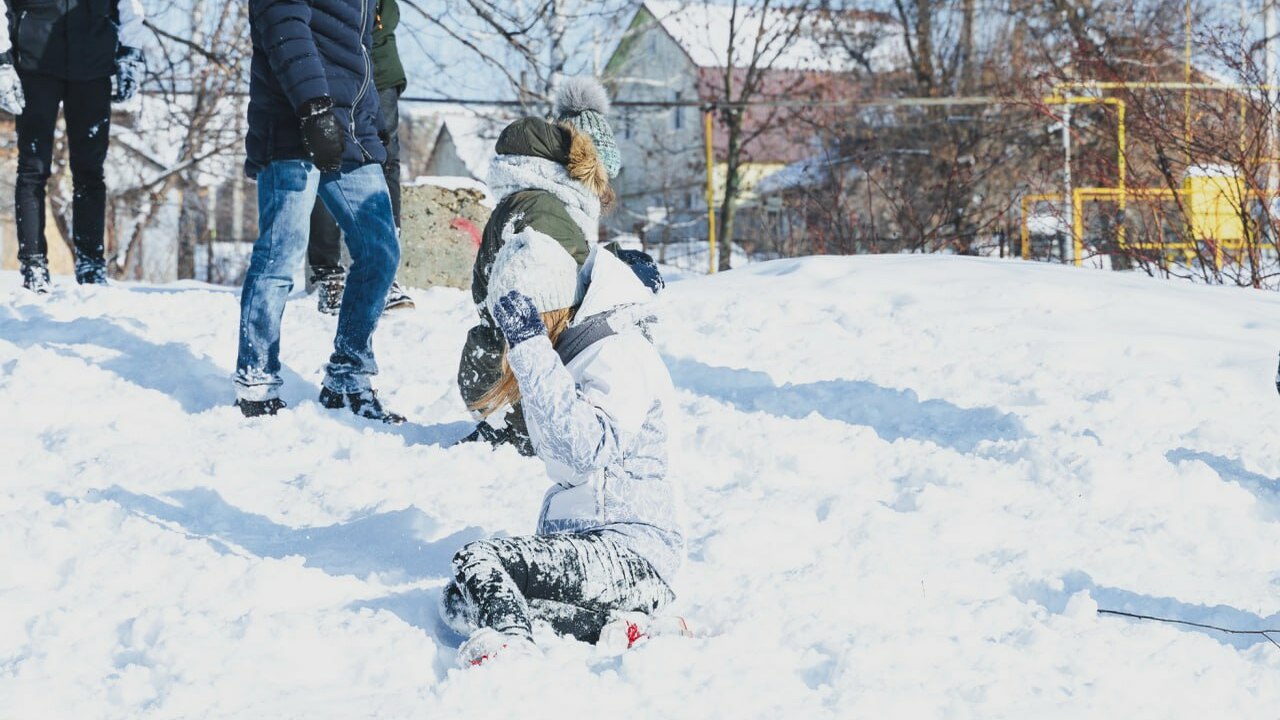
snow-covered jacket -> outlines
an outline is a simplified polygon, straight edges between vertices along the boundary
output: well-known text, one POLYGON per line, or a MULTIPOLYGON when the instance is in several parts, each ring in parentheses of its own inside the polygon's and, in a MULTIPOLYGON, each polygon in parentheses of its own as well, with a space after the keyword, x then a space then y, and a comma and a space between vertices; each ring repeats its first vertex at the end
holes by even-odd
POLYGON ((334 113, 347 134, 344 163, 357 165, 372 162, 385 163, 386 151, 377 134, 382 122, 370 52, 376 13, 376 0, 248 0, 253 50, 246 144, 246 172, 251 178, 273 161, 309 158, 303 143, 298 110, 304 103, 324 96, 332 99, 334 113))
POLYGON ((668 436, 675 409, 673 383, 660 355, 641 329, 641 323, 649 320, 646 305, 654 296, 623 261, 596 246, 581 272, 590 282, 571 328, 606 319, 613 333, 585 347, 565 365, 545 335, 521 343, 508 352, 510 365, 519 383, 530 439, 554 484, 545 496, 538 526, 538 533, 616 531, 627 546, 648 560, 670 585, 684 557, 684 542, 677 504, 679 494, 668 472, 668 436))
POLYGON ((145 41, 144 11, 140 0, 5 0, 7 23, 0 25, 0 53, 11 52, 14 67, 29 72, 43 74, 74 82, 96 80, 115 75, 117 53, 121 47, 142 48, 145 41))
MULTIPOLYGON (((497 154, 489 167, 487 181, 492 194, 499 200, 484 229, 473 267, 472 294, 480 320, 469 332, 459 363, 458 384, 464 401, 469 405, 480 399, 501 375, 504 341, 485 308, 491 266, 506 240, 504 233, 509 229, 518 234, 529 227, 556 240, 581 267, 596 243, 601 209, 600 196, 608 177, 589 137, 571 128, 538 118, 523 118, 512 123, 502 131, 495 148, 497 154)), ((508 417, 508 422, 519 422, 518 418, 508 417)))

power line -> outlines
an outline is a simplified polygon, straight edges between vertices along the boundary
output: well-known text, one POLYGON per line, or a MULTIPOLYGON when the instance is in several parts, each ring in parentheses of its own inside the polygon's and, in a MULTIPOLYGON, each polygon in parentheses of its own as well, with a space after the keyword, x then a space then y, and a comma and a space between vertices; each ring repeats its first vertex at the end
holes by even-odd
MULTIPOLYGON (((821 101, 805 100, 754 100, 742 101, 702 100, 639 101, 631 100, 616 100, 610 103, 613 107, 632 108, 677 108, 688 107, 713 110, 746 107, 809 108, 836 109, 858 107, 936 107, 990 105, 1033 105, 1029 99, 1002 96, 958 96, 954 97, 906 97, 857 100, 821 101)), ((499 107, 523 107, 545 103, 503 99, 428 97, 402 96, 400 101, 429 104, 445 104, 499 107)))

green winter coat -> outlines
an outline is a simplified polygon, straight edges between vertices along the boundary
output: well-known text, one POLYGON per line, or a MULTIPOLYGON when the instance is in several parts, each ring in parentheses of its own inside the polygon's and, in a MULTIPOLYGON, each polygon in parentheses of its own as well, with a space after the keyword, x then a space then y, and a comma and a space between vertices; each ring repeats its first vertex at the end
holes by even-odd
MULTIPOLYGON (((525 118, 509 125, 500 135, 495 149, 498 154, 491 164, 487 183, 498 202, 486 225, 473 270, 472 295, 480 317, 478 324, 469 331, 460 361, 458 381, 463 400, 469 405, 477 401, 500 378, 505 341, 484 306, 492 264, 507 237, 530 227, 557 240, 581 267, 598 237, 600 197, 607 189, 607 177, 588 136, 538 118, 525 118)), ((505 418, 519 446, 527 437, 522 414, 518 407, 505 418)))
POLYGON ((397 0, 379 0, 377 7, 377 14, 373 31, 371 56, 374 70, 374 84, 378 91, 394 88, 403 91, 407 83, 406 76, 397 48, 395 33, 399 23, 400 15, 397 0))

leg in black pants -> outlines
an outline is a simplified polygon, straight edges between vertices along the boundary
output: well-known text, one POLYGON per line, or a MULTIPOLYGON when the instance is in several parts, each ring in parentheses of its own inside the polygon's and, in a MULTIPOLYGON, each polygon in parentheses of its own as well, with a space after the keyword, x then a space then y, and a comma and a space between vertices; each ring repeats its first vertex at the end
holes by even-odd
POLYGON ((336 278, 342 278, 346 273, 341 264, 341 234, 338 224, 322 202, 317 198, 311 214, 308 248, 308 261, 312 271, 311 281, 316 282, 336 278))
POLYGON ((110 79, 70 83, 47 75, 19 72, 27 102, 23 114, 17 118, 19 152, 18 175, 15 185, 15 204, 20 258, 24 261, 45 261, 47 257, 45 218, 46 185, 50 174, 54 132, 60 104, 64 106, 73 183, 73 237, 77 258, 77 278, 82 281, 98 279, 89 275, 104 270, 105 186, 103 168, 109 141, 110 103, 110 79))
POLYGON ((67 130, 73 186, 73 240, 77 251, 76 273, 78 282, 105 282, 104 236, 106 193, 103 168, 109 146, 111 82, 108 77, 93 81, 68 83, 63 104, 67 130))
POLYGON ((398 130, 399 121, 398 102, 401 92, 400 88, 394 87, 378 91, 383 124, 381 135, 387 152, 387 160, 383 168, 391 198, 395 225, 398 230, 401 226, 400 149, 398 130))
POLYGON ((674 600, 674 594, 646 560, 620 544, 612 533, 592 533, 513 537, 478 541, 465 546, 454 558, 455 584, 446 590, 440 606, 447 622, 457 629, 485 627, 531 640, 531 623, 535 618, 549 622, 556 631, 586 642, 596 642, 613 612, 654 612, 674 600))
POLYGON ((45 232, 45 208, 46 186, 50 173, 55 126, 66 83, 54 77, 19 71, 26 100, 24 112, 15 119, 19 151, 17 177, 15 183, 15 209, 20 259, 24 262, 44 262, 47 258, 47 242, 45 232))

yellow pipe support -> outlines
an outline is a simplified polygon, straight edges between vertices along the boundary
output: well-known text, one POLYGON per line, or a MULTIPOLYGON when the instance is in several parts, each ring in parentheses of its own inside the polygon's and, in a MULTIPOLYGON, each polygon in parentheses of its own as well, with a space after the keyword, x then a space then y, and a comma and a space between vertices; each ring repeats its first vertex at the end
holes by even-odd
POLYGON ((1170 82, 1165 81, 1086 81, 1065 81, 1057 83, 1053 86, 1054 95, 1061 95, 1064 90, 1170 90, 1224 92, 1266 91, 1280 89, 1276 86, 1260 84, 1221 83, 1170 82))
POLYGON ((1117 186, 1120 191, 1118 203, 1119 216, 1116 236, 1118 245, 1123 248, 1126 244, 1127 179, 1127 165, 1126 106, 1123 101, 1117 101, 1117 110, 1118 180, 1117 186))
POLYGON ((1030 260, 1030 249, 1028 219, 1028 214, 1029 196, 1023 196, 1021 200, 1021 221, 1020 226, 1021 248, 1021 255, 1023 260, 1030 260))
POLYGON ((709 266, 709 273, 714 274, 718 270, 716 239, 714 176, 713 129, 713 111, 709 110, 704 112, 704 119, 706 154, 706 169, 707 183, 706 196, 708 207, 709 266))
MULTIPOLYGON (((1126 209, 1127 167, 1127 154, 1126 103, 1120 98, 1097 98, 1082 96, 1052 96, 1042 99, 1046 105, 1067 104, 1089 105, 1094 104, 1114 105, 1117 110, 1117 176, 1118 205, 1122 213, 1126 209)), ((1075 265, 1082 266, 1082 244, 1083 228, 1079 213, 1079 197, 1073 189, 1073 232, 1075 244, 1075 265)), ((1117 232, 1117 239, 1122 247, 1125 243, 1125 228, 1122 220, 1117 232)), ((1070 127, 1064 128, 1064 132, 1070 132, 1070 127)))
POLYGON ((1021 201, 1022 211, 1021 226, 1022 250, 1022 257, 1025 261, 1031 259, 1028 219, 1029 208, 1031 204, 1041 202, 1061 202, 1062 196, 1059 194, 1030 194, 1023 196, 1021 201))
POLYGON ((1072 213, 1073 259, 1075 266, 1081 267, 1083 263, 1083 198, 1079 190, 1074 190, 1072 200, 1072 213))

